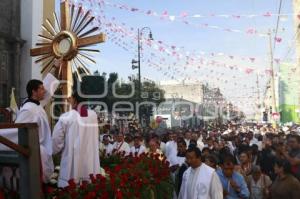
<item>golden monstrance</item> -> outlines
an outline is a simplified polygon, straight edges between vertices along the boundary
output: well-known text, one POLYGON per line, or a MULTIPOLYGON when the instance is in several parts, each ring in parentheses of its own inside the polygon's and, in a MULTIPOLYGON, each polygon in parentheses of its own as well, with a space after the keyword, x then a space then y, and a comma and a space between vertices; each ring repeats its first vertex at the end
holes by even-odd
POLYGON ((44 75, 48 73, 54 66, 55 60, 57 59, 61 60, 61 65, 55 77, 61 81, 62 94, 65 99, 70 96, 73 83, 72 72, 81 82, 81 73, 90 74, 90 72, 85 62, 86 61, 97 63, 89 55, 90 52, 99 52, 99 50, 88 48, 91 46, 105 41, 105 34, 101 33, 96 35, 90 35, 99 29, 99 27, 95 27, 88 29, 88 27, 95 18, 90 16, 90 10, 84 14, 81 6, 76 12, 75 5, 69 6, 68 0, 62 2, 60 8, 60 23, 56 13, 53 13, 55 21, 53 24, 48 18, 42 26, 44 33, 38 35, 42 42, 36 44, 37 48, 31 49, 30 54, 32 56, 39 56, 35 63, 43 62, 41 73, 44 75))

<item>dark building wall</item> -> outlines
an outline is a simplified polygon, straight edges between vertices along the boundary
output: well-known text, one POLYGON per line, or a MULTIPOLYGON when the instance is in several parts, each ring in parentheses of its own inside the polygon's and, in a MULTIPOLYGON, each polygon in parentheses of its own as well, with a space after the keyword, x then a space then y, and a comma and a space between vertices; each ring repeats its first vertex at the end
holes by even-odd
POLYGON ((20 49, 23 43, 20 37, 20 0, 0 0, 0 107, 5 107, 9 106, 9 102, 11 89, 12 87, 16 88, 15 93, 18 101, 20 90, 20 49))

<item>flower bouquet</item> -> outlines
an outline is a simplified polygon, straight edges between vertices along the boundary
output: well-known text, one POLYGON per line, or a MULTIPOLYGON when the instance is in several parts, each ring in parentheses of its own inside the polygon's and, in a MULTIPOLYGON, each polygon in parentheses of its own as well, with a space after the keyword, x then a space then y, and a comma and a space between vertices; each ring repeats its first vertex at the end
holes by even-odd
POLYGON ((125 157, 124 154, 117 154, 101 160, 101 164, 105 171, 106 175, 104 176, 99 174, 95 176, 90 174, 90 182, 84 181, 78 185, 72 180, 69 181, 69 186, 63 189, 49 189, 45 192, 48 199, 82 199, 95 199, 93 198, 104 199, 170 199, 173 195, 174 186, 170 176, 169 164, 163 156, 162 158, 159 154, 155 155, 143 154, 138 157, 135 157, 131 155, 125 157))

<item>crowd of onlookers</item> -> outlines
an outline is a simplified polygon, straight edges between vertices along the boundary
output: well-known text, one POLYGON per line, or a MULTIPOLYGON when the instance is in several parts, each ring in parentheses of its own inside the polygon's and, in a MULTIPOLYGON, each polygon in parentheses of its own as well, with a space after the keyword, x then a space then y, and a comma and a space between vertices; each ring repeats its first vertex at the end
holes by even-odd
POLYGON ((263 199, 269 198, 292 199, 300 198, 300 138, 297 128, 274 128, 270 126, 255 126, 229 125, 225 128, 215 128, 208 131, 207 129, 185 129, 181 128, 163 131, 148 130, 141 132, 123 134, 116 130, 115 133, 110 132, 106 134, 101 134, 100 151, 101 156, 107 156, 117 153, 124 153, 128 155, 138 156, 143 153, 163 154, 169 162, 175 186, 176 193, 174 197, 179 194, 183 174, 189 166, 189 162, 186 159, 186 149, 195 147, 200 149, 202 162, 216 170, 223 187, 223 194, 224 198, 240 198, 263 199))

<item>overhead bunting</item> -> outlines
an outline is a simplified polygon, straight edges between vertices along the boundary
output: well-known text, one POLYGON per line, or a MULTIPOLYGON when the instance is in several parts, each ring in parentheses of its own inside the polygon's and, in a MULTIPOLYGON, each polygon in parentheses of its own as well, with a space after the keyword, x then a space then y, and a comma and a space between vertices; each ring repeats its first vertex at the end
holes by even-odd
MULTIPOLYGON (((150 42, 146 40, 145 42, 148 46, 153 48, 154 50, 174 56, 177 60, 181 60, 185 58, 186 58, 186 65, 190 66, 195 65, 196 63, 197 67, 202 66, 208 66, 225 67, 232 70, 235 69, 237 70, 246 72, 247 74, 251 74, 252 72, 269 75, 269 73, 270 69, 265 69, 267 70, 263 71, 260 69, 256 69, 252 67, 239 67, 236 65, 231 65, 215 60, 210 60, 202 58, 196 60, 196 59, 192 57, 196 57, 198 56, 194 54, 188 55, 184 55, 187 54, 191 54, 187 52, 186 51, 183 55, 181 52, 180 54, 181 49, 176 47, 177 46, 169 45, 166 44, 162 41, 152 41, 150 42), (248 72, 250 68, 251 72, 248 72), (167 49, 171 47, 171 49, 167 49)), ((110 21, 110 23, 108 23, 108 27, 113 25, 118 28, 116 29, 118 30, 114 29, 113 31, 117 31, 125 34, 133 39, 137 39, 133 32, 126 30, 129 28, 123 28, 122 25, 126 25, 124 23, 121 25, 115 24, 115 22, 110 21)), ((247 58, 253 63, 255 60, 255 58, 251 57, 247 58)), ((213 57, 215 56, 215 53, 213 53, 209 54, 213 57)), ((278 59, 276 59, 276 63, 277 62, 281 61, 278 59)), ((130 28, 131 31, 134 28, 130 28)), ((231 56, 232 60, 234 56, 231 56)), ((262 68, 260 67, 255 67, 258 68, 262 68)), ((116 19, 111 19, 114 20, 116 19)))
MULTIPOLYGON (((234 88, 232 91, 227 91, 236 104, 246 105, 251 105, 255 106, 255 101, 249 102, 256 98, 256 88, 243 82, 246 74, 250 80, 257 76, 267 78, 271 76, 274 72, 267 66, 260 66, 260 62, 269 60, 251 55, 247 56, 240 56, 224 53, 226 52, 207 52, 196 50, 188 50, 184 47, 171 44, 167 42, 159 40, 149 41, 142 38, 142 51, 143 56, 142 61, 145 66, 157 71, 168 79, 177 80, 175 81, 189 80, 200 83, 207 82, 224 90, 229 87, 234 88), (247 90, 247 94, 237 94, 237 89, 247 90), (223 69, 233 71, 229 75, 223 72, 223 69), (239 101, 245 99, 247 103, 239 101), (201 71, 206 71, 205 75, 201 71), (148 53, 143 53, 145 50, 148 53)), ((107 2, 96 0, 76 0, 76 6, 80 1, 87 9, 86 4, 89 3, 94 12, 97 16, 95 25, 101 25, 103 31, 107 33, 109 41, 123 50, 129 52, 135 57, 137 53, 137 29, 130 26, 123 22, 119 22, 116 17, 106 17, 103 10, 107 2), (98 4, 95 6, 95 1, 98 4)), ((215 17, 239 19, 248 17, 241 15, 219 15, 215 14, 204 16, 183 11, 179 14, 173 15, 167 9, 156 16, 162 20, 176 21, 180 21, 188 25, 195 25, 189 22, 193 18, 215 17)), ((229 28, 224 28, 202 23, 203 27, 222 30, 229 32, 236 32, 245 33, 248 35, 259 35, 258 30, 250 27, 245 30, 233 30, 229 28)), ((127 10, 122 6, 122 9, 135 13, 140 12, 147 15, 154 16, 155 11, 149 10, 145 11, 138 8, 129 6, 127 10)), ((273 39, 277 44, 285 42, 281 36, 277 36, 273 39)), ((276 15, 271 13, 264 13, 264 17, 272 17, 276 15)), ((278 58, 274 58, 274 64, 280 64, 281 60, 278 58)), ((274 76, 279 76, 275 71, 274 76)))
MULTIPOLYGON (((176 21, 184 23, 184 24, 199 28, 206 28, 218 30, 235 33, 241 33, 249 35, 255 35, 261 37, 266 37, 269 35, 268 34, 264 32, 260 32, 260 31, 252 27, 247 28, 244 30, 234 29, 230 28, 226 28, 205 23, 200 24, 187 21, 187 19, 192 18, 216 17, 229 18, 238 19, 245 18, 248 16, 248 18, 259 17, 257 16, 264 17, 273 17, 278 16, 278 15, 267 12, 263 14, 259 15, 224 15, 213 14, 207 15, 195 14, 189 15, 186 11, 182 11, 180 15, 174 16, 176 15, 170 15, 168 11, 166 10, 159 14, 160 13, 155 11, 149 10, 145 10, 127 5, 126 4, 112 3, 107 1, 101 0, 95 0, 103 6, 108 6, 122 10, 139 13, 144 14, 148 16, 152 16, 160 18, 161 20, 176 21)), ((290 15, 286 14, 284 14, 280 15, 280 17, 285 20, 290 15)), ((285 29, 284 28, 279 31, 285 31, 285 29)), ((82 0, 85 1, 91 1, 89 0, 82 0)))

